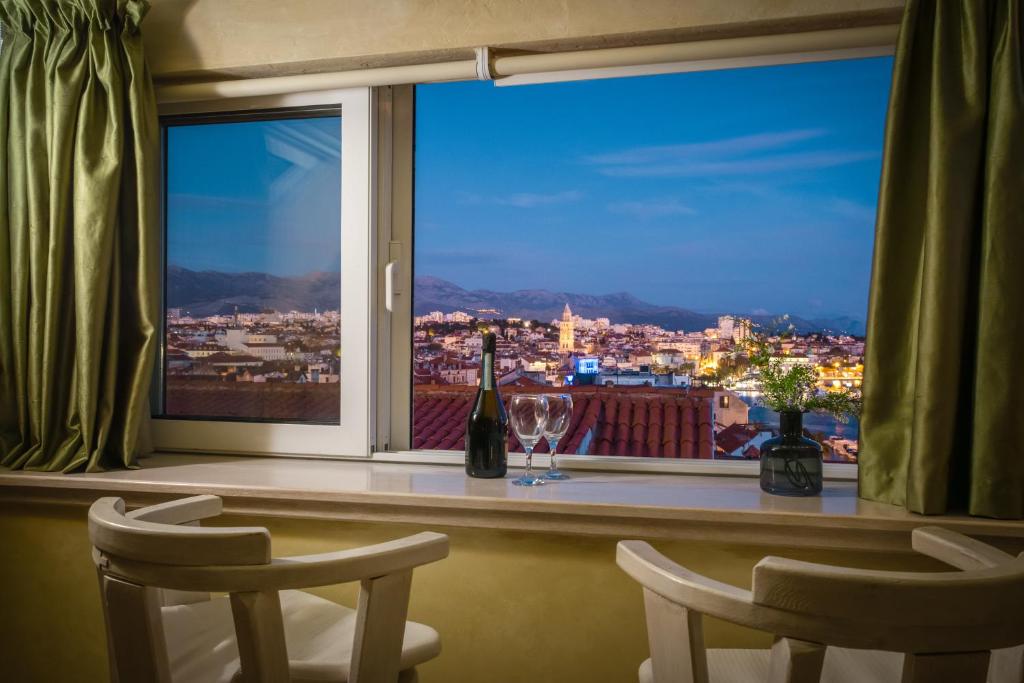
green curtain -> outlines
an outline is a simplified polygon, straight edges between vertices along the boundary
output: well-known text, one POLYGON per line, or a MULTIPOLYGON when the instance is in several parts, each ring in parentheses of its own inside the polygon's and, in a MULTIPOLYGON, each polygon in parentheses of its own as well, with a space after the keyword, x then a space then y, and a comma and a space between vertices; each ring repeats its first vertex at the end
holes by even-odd
POLYGON ((1021 46, 1022 0, 908 0, 898 42, 886 134, 871 291, 860 462, 860 495, 864 498, 898 504, 918 513, 935 514, 953 511, 1000 518, 1024 517, 1024 363, 1021 346, 1024 341, 1024 51, 1021 46))
POLYGON ((148 396, 156 346, 159 228, 159 128, 151 77, 145 64, 139 26, 148 4, 138 0, 0 0, 3 39, 0 61, 0 464, 13 468, 67 472, 129 466, 148 441, 148 396))

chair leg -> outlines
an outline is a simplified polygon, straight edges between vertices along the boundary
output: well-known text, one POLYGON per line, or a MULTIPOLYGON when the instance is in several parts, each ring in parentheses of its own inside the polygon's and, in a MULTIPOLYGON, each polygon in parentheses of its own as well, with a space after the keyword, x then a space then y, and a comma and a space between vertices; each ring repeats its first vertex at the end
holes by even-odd
POLYGON ((279 595, 276 591, 233 593, 229 595, 238 643, 242 680, 246 683, 287 683, 290 679, 289 665, 279 595))
POLYGON ((826 651, 826 645, 782 637, 776 640, 771 649, 769 682, 774 683, 819 683, 826 651))
POLYGON ((708 683, 708 673, 701 614, 674 603, 649 589, 644 588, 644 602, 654 683, 708 683))
POLYGON ((362 581, 357 612, 349 683, 388 683, 396 680, 398 675, 406 622, 412 574, 412 569, 362 581))
POLYGON ((987 651, 977 652, 938 654, 907 654, 904 661, 903 683, 985 683, 988 672, 990 653, 987 651))
POLYGON ((108 651, 112 681, 124 683, 168 683, 171 679, 168 666, 165 638, 160 612, 159 595, 158 589, 135 584, 101 573, 99 577, 108 638, 108 651))

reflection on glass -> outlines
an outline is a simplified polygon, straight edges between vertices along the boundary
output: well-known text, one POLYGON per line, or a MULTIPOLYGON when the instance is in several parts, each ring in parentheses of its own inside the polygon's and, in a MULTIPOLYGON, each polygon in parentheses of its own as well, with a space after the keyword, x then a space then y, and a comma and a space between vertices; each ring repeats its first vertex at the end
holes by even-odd
POLYGON ((175 125, 166 130, 166 222, 167 240, 164 416, 175 417, 339 424, 340 415, 341 163, 341 125, 339 115, 313 118, 175 125))

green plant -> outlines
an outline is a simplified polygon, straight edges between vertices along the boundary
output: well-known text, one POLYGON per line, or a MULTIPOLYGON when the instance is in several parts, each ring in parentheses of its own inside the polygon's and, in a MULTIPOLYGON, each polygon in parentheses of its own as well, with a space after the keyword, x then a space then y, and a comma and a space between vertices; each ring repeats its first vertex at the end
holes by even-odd
MULTIPOLYGON (((795 411, 802 412, 819 412, 829 414, 842 423, 848 423, 849 417, 860 414, 861 401, 859 396, 847 388, 832 392, 819 391, 816 386, 817 378, 814 368, 807 364, 788 363, 774 354, 775 346, 762 331, 753 332, 743 345, 748 355, 750 364, 759 374, 758 384, 761 390, 761 402, 767 407, 777 412, 795 411)), ((792 324, 788 330, 777 336, 784 338, 791 334, 792 324)))

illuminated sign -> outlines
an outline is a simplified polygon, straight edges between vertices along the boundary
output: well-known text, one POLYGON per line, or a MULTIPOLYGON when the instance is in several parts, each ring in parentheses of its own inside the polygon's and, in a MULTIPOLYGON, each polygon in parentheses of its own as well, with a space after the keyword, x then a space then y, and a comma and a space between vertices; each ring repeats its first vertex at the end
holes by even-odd
POLYGON ((599 373, 599 360, 596 358, 578 358, 576 362, 577 366, 577 373, 585 375, 595 375, 599 373))

